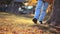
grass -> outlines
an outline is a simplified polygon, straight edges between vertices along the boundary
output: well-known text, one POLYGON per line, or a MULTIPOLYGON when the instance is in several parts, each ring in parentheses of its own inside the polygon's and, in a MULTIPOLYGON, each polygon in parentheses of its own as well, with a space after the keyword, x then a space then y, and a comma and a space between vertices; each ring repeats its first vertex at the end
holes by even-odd
POLYGON ((51 33, 47 28, 48 27, 38 26, 40 25, 35 25, 32 21, 32 17, 30 15, 29 17, 26 15, 17 15, 19 16, 16 15, 3 12, 0 12, 0 34, 53 34, 55 33, 51 33), (31 18, 30 19, 30 17, 31 17, 31 18))

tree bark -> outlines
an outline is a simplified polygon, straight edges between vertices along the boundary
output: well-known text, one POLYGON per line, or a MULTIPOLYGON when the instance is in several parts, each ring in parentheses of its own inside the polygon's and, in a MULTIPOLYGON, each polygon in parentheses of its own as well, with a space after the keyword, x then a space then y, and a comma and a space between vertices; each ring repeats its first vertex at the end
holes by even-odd
POLYGON ((47 21, 48 23, 53 23, 54 24, 55 23, 55 25, 60 25, 60 0, 54 0, 54 2, 53 2, 53 9, 52 9, 52 14, 48 21, 47 21), (54 22, 54 23, 53 22, 54 22))

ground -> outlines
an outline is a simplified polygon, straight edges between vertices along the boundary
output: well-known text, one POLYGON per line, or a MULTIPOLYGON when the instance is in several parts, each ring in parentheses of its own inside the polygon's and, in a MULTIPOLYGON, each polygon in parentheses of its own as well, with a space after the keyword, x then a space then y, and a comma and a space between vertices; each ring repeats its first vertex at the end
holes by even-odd
MULTIPOLYGON (((32 22, 32 18, 33 16, 30 15, 15 15, 16 14, 6 13, 6 12, 0 12, 0 34, 57 34, 56 32, 57 32, 57 30, 53 28, 50 28, 48 25, 40 25, 40 24, 36 25, 32 22)), ((58 34, 59 34, 59 33, 58 34)))

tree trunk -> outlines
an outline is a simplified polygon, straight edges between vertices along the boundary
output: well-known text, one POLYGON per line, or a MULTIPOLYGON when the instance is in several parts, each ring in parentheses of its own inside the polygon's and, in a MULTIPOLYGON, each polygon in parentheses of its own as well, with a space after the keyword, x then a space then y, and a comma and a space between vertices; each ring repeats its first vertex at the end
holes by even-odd
POLYGON ((49 20, 46 22, 51 23, 52 23, 55 25, 60 25, 60 0, 54 0, 53 7, 52 11, 53 11, 51 16, 49 20), (55 23, 53 23, 53 22, 54 22, 55 23))

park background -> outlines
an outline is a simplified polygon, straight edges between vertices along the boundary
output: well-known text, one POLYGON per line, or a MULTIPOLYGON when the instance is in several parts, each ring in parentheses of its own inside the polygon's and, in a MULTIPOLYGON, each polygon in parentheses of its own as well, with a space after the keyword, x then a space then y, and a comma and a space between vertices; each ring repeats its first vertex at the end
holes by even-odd
MULTIPOLYGON (((46 12, 47 13, 46 16, 43 22, 45 23, 46 22, 47 23, 47 22, 54 22, 55 23, 55 22, 58 22, 58 26, 56 27, 55 26, 49 26, 49 24, 47 24, 45 25, 43 24, 41 25, 41 24, 39 24, 39 23, 36 25, 32 22, 33 16, 34 16, 35 8, 37 3, 37 0, 0 0, 0 34, 60 34, 60 28, 59 27, 60 27, 59 23, 60 24, 59 17, 60 17, 59 9, 60 9, 59 0, 52 1, 52 3, 49 4, 48 9, 46 10, 46 12), (56 12, 54 13, 54 11, 56 12), (53 15, 50 14, 53 14, 53 15), (57 6, 59 6, 57 7, 57 6), (56 15, 58 15, 56 16, 56 15), (55 17, 57 17, 55 18, 55 17), (50 18, 52 18, 50 19, 50 18), (54 3, 55 3, 55 4, 54 3), (55 9, 54 9, 55 8, 55 9), (52 17, 51 17, 52 16, 52 17)), ((53 25, 55 25, 53 24, 53 25)))

